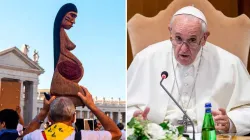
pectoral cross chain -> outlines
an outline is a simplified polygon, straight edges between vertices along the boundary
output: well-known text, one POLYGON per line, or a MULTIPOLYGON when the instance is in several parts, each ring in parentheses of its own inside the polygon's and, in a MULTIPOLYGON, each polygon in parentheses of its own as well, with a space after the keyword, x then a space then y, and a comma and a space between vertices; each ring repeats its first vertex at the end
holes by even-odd
POLYGON ((178 120, 177 123, 184 126, 184 131, 186 134, 187 130, 187 126, 190 125, 191 125, 191 121, 189 121, 186 115, 183 115, 183 119, 182 120, 178 120))

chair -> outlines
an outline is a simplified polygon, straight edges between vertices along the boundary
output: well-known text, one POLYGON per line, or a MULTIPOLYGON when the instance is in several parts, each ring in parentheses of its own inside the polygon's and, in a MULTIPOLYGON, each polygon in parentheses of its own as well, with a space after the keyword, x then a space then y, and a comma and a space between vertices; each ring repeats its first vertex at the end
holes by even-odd
POLYGON ((193 5, 199 9, 203 12, 207 19, 208 25, 208 29, 211 33, 208 38, 208 42, 210 42, 226 50, 239 57, 247 68, 248 61, 248 57, 250 44, 250 19, 244 14, 234 18, 230 18, 225 16, 221 12, 216 10, 208 0, 174 0, 166 9, 159 12, 156 16, 149 18, 150 17, 145 17, 139 14, 134 15, 127 23, 128 31, 132 49, 133 57, 139 52, 148 46, 157 42, 169 39, 168 25, 172 16, 176 11, 185 6, 193 5))

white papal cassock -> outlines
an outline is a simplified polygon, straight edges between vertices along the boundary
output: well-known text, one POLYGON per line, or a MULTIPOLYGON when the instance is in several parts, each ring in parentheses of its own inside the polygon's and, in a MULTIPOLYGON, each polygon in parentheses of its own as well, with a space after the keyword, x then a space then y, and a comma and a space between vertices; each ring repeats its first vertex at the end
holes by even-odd
MULTIPOLYGON (((166 120, 172 121, 172 124, 177 125, 177 121, 181 119, 183 115, 174 103, 160 86, 161 74, 162 71, 167 71, 169 75, 167 79, 163 81, 163 84, 179 103, 183 108, 187 109, 187 113, 195 123, 196 127, 196 132, 201 132, 205 109, 204 106, 206 102, 212 102, 212 110, 218 110, 219 107, 226 109, 229 117, 235 125, 238 135, 248 134, 250 131, 250 107, 246 104, 250 104, 250 91, 246 89, 250 84, 246 85, 249 81, 249 75, 245 67, 239 58, 215 45, 207 42, 203 48, 198 54, 195 61, 190 66, 183 66, 178 63, 173 55, 172 45, 170 41, 166 40, 152 45, 138 53, 134 59, 128 70, 127 77, 127 108, 127 122, 132 118, 134 111, 139 109, 143 110, 147 106, 151 108, 147 118, 153 122, 160 123, 166 120)), ((190 126, 187 131, 191 131, 190 126)))

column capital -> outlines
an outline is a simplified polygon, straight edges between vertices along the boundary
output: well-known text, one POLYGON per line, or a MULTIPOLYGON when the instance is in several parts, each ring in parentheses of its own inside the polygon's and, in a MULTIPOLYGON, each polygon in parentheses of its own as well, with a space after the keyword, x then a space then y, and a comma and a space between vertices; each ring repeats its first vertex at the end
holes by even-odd
POLYGON ((33 82, 32 80, 33 85, 38 85, 38 80, 34 80, 33 82))
POLYGON ((22 84, 20 85, 24 85, 24 81, 26 80, 23 79, 19 79, 18 82, 22 84))

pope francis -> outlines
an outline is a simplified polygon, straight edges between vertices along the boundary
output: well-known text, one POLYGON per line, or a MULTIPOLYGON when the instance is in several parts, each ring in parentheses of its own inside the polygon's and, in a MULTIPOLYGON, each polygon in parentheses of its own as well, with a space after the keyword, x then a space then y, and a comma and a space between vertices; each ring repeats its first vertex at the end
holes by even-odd
MULTIPOLYGON (((250 94, 248 95, 250 84, 246 85, 249 81, 249 74, 240 59, 236 56, 226 51, 221 48, 206 41, 210 33, 207 30, 207 22, 203 12, 192 6, 187 6, 177 11, 173 16, 169 25, 170 39, 151 45, 137 54, 128 70, 127 86, 127 122, 133 117, 141 114, 148 119, 156 123, 160 123, 164 121, 169 121, 175 125, 181 125, 183 114, 160 86, 161 77, 160 75, 162 71, 167 71, 169 76, 163 83, 166 88, 178 102, 191 118, 195 124, 196 133, 201 131, 205 110, 204 105, 208 102, 212 102, 212 112, 216 126, 217 131, 228 133, 237 133, 237 135, 244 135, 250 133, 250 121, 245 119, 250 117, 250 94)), ((192 132, 192 127, 188 125, 187 132, 192 132)))

